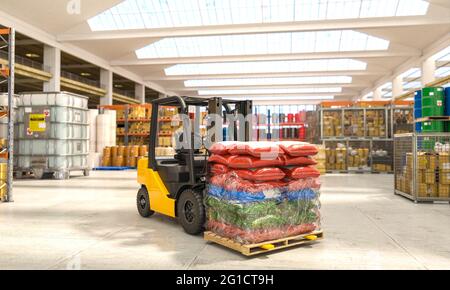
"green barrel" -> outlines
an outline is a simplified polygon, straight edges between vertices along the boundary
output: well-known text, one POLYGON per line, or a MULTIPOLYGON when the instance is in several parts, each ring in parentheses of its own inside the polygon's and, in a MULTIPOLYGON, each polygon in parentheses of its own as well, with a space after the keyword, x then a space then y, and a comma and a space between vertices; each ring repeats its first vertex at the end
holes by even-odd
MULTIPOLYGON (((422 89, 422 117, 426 117, 445 116, 445 93, 443 87, 430 87, 422 89)), ((441 132, 443 131, 438 131, 441 132)))
POLYGON ((423 132, 445 132, 445 127, 444 122, 440 121, 429 121, 427 122, 423 122, 423 132))

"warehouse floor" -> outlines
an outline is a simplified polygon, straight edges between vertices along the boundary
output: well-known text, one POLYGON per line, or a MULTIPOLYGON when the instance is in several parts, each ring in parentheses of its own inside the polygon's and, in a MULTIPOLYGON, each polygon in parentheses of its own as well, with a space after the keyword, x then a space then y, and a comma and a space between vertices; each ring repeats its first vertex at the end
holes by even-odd
POLYGON ((323 178, 324 185, 322 200, 326 239, 315 245, 293 249, 249 259, 222 247, 205 243, 201 237, 192 237, 185 234, 175 221, 158 215, 149 219, 140 218, 135 208, 135 194, 138 187, 135 181, 136 172, 97 172, 86 178, 82 177, 64 181, 48 181, 23 180, 15 183, 15 204, 0 204, 0 269, 211 269, 405 269, 450 269, 450 205, 415 204, 392 194, 393 175, 330 175, 323 178))

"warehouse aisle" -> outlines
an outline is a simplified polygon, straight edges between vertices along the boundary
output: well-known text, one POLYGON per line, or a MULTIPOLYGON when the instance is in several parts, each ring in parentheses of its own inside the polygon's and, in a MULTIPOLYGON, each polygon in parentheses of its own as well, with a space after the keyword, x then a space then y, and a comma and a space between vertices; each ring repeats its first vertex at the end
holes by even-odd
POLYGON ((46 181, 24 180, 15 183, 15 204, 0 204, 0 263, 4 269, 39 268, 56 269, 246 269, 399 269, 450 269, 450 216, 449 205, 417 205, 392 194, 393 175, 331 175, 323 178, 324 186, 322 200, 326 239, 318 244, 249 259, 215 245, 208 245, 201 238, 185 235, 176 222, 161 216, 156 216, 150 219, 142 219, 137 213, 135 207, 135 195, 137 188, 134 172, 95 172, 88 178, 80 177, 65 181, 46 181))

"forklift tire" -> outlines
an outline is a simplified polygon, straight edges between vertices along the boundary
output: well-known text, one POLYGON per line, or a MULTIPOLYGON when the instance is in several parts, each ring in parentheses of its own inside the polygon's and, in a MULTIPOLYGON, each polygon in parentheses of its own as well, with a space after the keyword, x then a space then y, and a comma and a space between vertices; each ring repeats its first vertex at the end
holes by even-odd
POLYGON ((153 215, 155 212, 150 209, 150 201, 148 193, 145 187, 141 187, 137 194, 137 208, 139 213, 142 217, 147 218, 153 215))
POLYGON ((177 215, 180 222, 185 232, 191 235, 197 235, 203 232, 205 223, 205 210, 203 202, 202 195, 199 193, 190 189, 187 189, 181 193, 177 203, 177 215))

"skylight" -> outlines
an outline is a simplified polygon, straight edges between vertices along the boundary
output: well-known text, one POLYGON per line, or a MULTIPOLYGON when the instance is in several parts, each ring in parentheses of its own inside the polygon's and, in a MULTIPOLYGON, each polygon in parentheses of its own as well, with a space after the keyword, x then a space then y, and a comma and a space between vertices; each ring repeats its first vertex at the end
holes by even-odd
POLYGON ((192 57, 217 56, 250 55, 287 54, 302 53, 325 52, 358 51, 383 50, 388 50, 390 42, 386 40, 351 30, 338 30, 336 31, 296 32, 235 35, 209 36, 168 38, 163 39, 136 51, 137 57, 141 59, 192 57))
POLYGON ((348 84, 352 82, 352 77, 346 76, 332 76, 330 77, 296 77, 274 78, 261 78, 227 79, 198 80, 191 80, 185 81, 185 87, 210 87, 233 86, 251 86, 274 85, 301 85, 312 84, 310 85, 319 84, 348 84))
POLYGON ((339 88, 307 88, 285 89, 257 89, 235 90, 198 90, 199 95, 256 95, 279 94, 302 94, 325 93, 341 93, 343 88, 339 88))
POLYGON ((207 63, 197 64, 180 64, 164 69, 167 76, 183 75, 210 75, 233 74, 275 73, 304 72, 332 71, 366 70, 367 64, 361 61, 350 59, 327 59, 325 60, 310 60, 288 61, 272 61, 250 62, 207 63))
POLYGON ((210 0, 126 0, 112 8, 88 20, 88 23, 92 31, 163 28, 202 26, 269 23, 334 19, 348 19, 382 17, 426 15, 430 3, 422 0, 296 0, 210 0))

